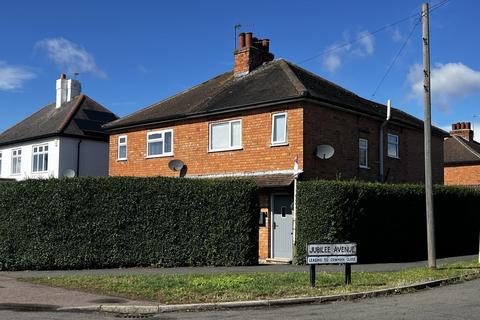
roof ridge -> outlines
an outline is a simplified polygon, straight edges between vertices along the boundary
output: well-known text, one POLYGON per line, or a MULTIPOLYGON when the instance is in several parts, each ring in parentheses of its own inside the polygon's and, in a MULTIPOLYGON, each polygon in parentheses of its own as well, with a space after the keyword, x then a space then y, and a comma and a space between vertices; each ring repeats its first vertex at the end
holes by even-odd
POLYGON ((277 60, 279 61, 280 66, 284 72, 290 80, 299 94, 304 95, 308 94, 308 91, 306 87, 292 70, 289 64, 286 60, 282 59, 277 60))
POLYGON ((57 131, 58 134, 63 133, 63 132, 69 124, 73 118, 74 116, 80 108, 80 107, 85 99, 86 95, 84 94, 82 94, 77 97, 79 97, 78 100, 74 106, 73 106, 72 110, 68 113, 66 118, 61 123, 57 131))
POLYGON ((139 113, 144 111, 155 107, 161 105, 161 104, 181 95, 193 90, 208 82, 218 78, 232 72, 233 71, 227 71, 216 76, 191 87, 177 93, 164 99, 149 105, 128 115, 127 115, 116 120, 108 123, 103 126, 106 128, 110 127, 113 125, 118 121, 127 119, 139 113))
POLYGON ((469 151, 474 155, 480 159, 480 154, 471 148, 464 140, 464 138, 456 136, 451 136, 460 143, 469 151))

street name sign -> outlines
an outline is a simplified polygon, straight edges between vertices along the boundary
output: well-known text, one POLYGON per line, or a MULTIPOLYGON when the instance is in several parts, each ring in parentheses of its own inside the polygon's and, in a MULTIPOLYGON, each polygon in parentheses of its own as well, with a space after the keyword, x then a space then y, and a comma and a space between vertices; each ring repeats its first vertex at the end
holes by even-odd
POLYGON ((307 244, 307 254, 306 261, 309 266, 310 264, 310 282, 312 287, 315 287, 316 270, 315 266, 318 264, 345 264, 345 284, 351 284, 351 264, 357 263, 357 244, 355 243, 345 242, 347 243, 329 243, 311 244, 307 244))

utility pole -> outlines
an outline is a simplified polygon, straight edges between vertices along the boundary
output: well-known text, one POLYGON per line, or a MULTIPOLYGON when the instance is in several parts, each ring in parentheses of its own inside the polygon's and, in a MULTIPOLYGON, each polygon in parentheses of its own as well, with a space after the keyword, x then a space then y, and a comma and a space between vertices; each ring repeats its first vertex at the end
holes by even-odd
POLYGON ((429 25, 429 4, 425 2, 422 6, 423 46, 424 92, 424 134, 425 168, 425 184, 426 206, 427 237, 428 257, 428 268, 436 268, 436 256, 434 219, 433 196, 432 173, 431 144, 431 95, 430 72, 430 48, 429 25))

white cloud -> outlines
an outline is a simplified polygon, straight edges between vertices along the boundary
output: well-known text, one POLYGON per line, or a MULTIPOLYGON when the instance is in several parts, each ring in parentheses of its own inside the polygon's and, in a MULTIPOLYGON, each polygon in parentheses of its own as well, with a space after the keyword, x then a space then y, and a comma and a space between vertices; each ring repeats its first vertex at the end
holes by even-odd
POLYGON ((335 43, 329 46, 325 50, 326 53, 322 56, 322 64, 324 69, 332 73, 338 70, 347 56, 353 56, 363 58, 373 55, 375 48, 375 38, 367 31, 358 32, 356 39, 357 40, 354 44, 350 44, 350 39, 349 32, 345 31, 343 34, 344 43, 335 43))
MULTIPOLYGON (((443 111, 449 111, 452 105, 468 96, 480 93, 480 71, 476 71, 461 63, 448 63, 446 64, 436 64, 431 71, 431 79, 432 101, 433 105, 438 105, 443 111)), ((423 95, 423 67, 418 64, 413 64, 407 76, 407 82, 410 86, 411 93, 411 97, 422 99, 423 95)))
POLYGON ((19 89, 23 86, 24 82, 31 79, 35 77, 34 73, 26 67, 20 66, 10 65, 4 61, 0 61, 0 90, 9 91, 19 89))
POLYGON ((368 56, 372 55, 374 52, 374 45, 375 41, 374 37, 370 33, 366 31, 363 31, 358 34, 360 48, 359 49, 361 54, 368 56))
POLYGON ((398 27, 397 27, 391 30, 391 36, 393 41, 396 42, 400 42, 404 40, 404 36, 403 35, 400 31, 398 27))
POLYGON ((72 74, 76 72, 81 73, 91 73, 101 78, 106 78, 106 73, 98 67, 92 55, 81 46, 62 37, 56 38, 48 38, 37 42, 36 47, 44 50, 49 58, 55 62, 62 70, 72 74))

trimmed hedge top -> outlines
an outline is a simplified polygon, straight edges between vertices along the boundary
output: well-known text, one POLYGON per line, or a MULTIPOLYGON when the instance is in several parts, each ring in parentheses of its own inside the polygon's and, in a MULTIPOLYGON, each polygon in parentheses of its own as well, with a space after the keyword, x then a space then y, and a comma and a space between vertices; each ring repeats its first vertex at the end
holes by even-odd
MULTIPOLYGON (((381 262, 422 260, 426 258, 426 231, 425 194, 423 185, 369 183, 354 181, 305 181, 298 184, 297 208, 298 212, 297 232, 297 261, 304 264, 306 243, 350 241, 358 244, 359 262, 381 262)), ((472 188, 437 186, 434 189, 434 204, 437 250, 438 256, 446 256, 470 254, 478 251, 480 192, 472 188)))
POLYGON ((3 270, 34 269, 69 269, 144 266, 246 265, 257 263, 258 233, 257 219, 258 207, 257 187, 252 180, 210 180, 169 178, 142 178, 120 177, 35 180, 2 184, 0 188, 0 265, 3 270))

